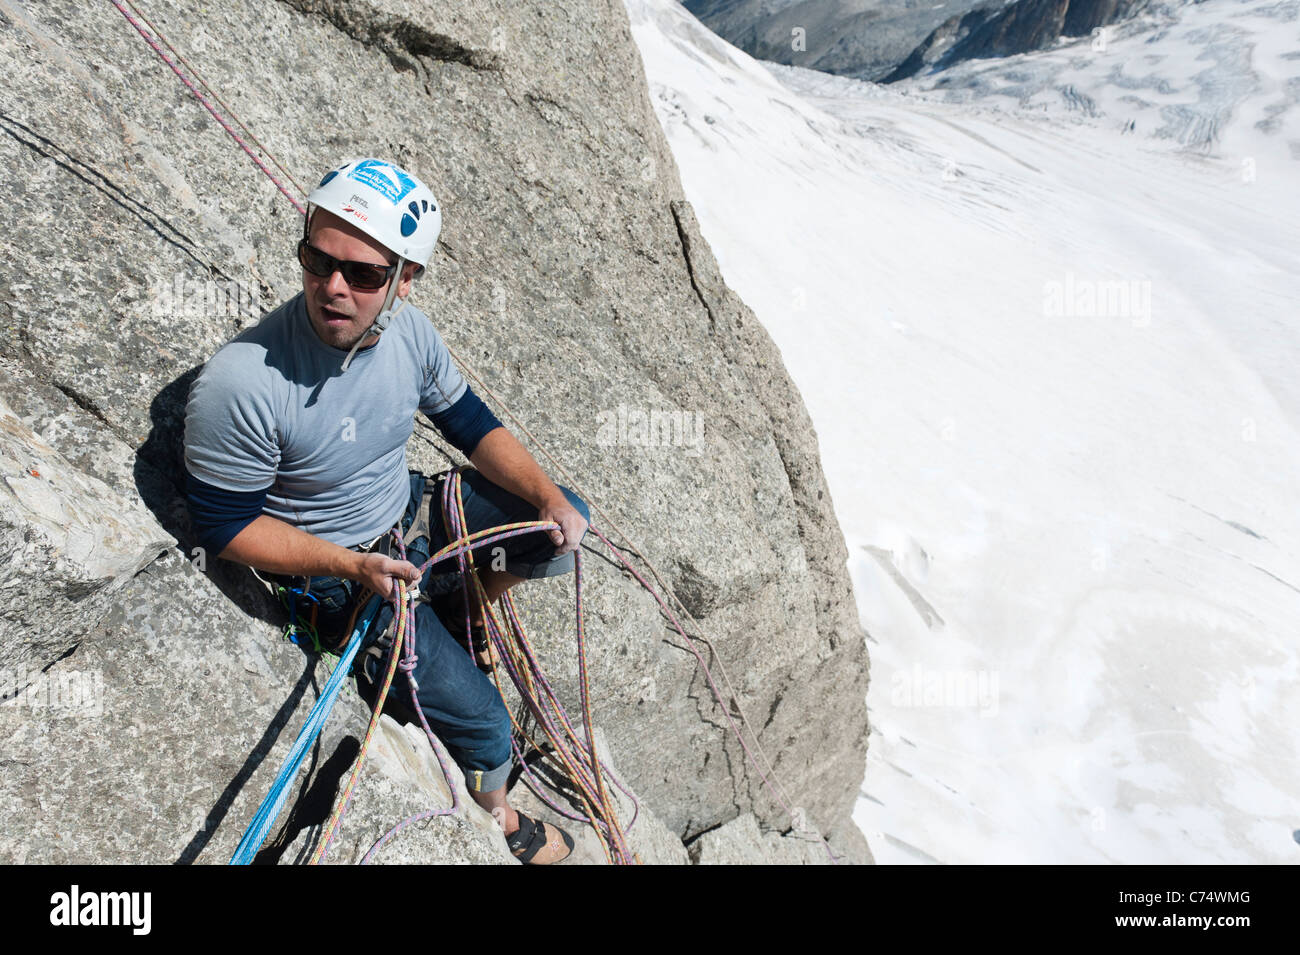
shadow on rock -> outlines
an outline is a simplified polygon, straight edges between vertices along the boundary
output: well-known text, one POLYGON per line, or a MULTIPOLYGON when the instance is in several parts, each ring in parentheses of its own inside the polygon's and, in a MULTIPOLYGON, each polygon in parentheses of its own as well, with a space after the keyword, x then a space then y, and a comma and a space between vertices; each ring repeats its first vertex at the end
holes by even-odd
POLYGON ((319 756, 320 740, 313 749, 312 760, 301 787, 301 794, 293 806, 278 835, 258 852, 253 860, 255 865, 273 865, 280 862, 284 853, 304 829, 315 829, 292 861, 296 865, 306 862, 324 835, 324 829, 339 797, 344 775, 349 773, 360 751, 360 742, 354 736, 346 736, 339 743, 330 757, 317 773, 315 768, 319 756))
MULTIPOLYGON (((176 859, 176 864, 189 864, 194 862, 219 828, 235 799, 271 750, 282 731, 302 701, 308 687, 313 686, 320 694, 314 678, 316 657, 308 657, 301 675, 239 770, 226 786, 205 818, 202 828, 195 834, 176 859)), ((319 739, 314 750, 312 766, 308 772, 308 779, 318 756, 319 739)), ((296 805, 292 811, 296 815, 299 809, 296 805)))
POLYGON ((182 555, 195 564, 225 597, 250 616, 279 627, 287 621, 287 614, 244 565, 202 553, 191 526, 185 496, 187 474, 184 461, 184 418, 190 387, 203 368, 197 365, 174 380, 156 395, 150 405, 151 432, 136 453, 134 477, 138 494, 162 526, 179 541, 182 555))

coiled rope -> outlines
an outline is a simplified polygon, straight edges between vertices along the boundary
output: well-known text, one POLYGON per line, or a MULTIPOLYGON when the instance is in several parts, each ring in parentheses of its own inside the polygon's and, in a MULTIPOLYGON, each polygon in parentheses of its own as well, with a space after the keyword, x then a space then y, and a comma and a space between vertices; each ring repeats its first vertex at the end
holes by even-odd
MULTIPOLYGON (((515 730, 565 774, 575 787, 587 820, 600 838, 609 862, 625 865, 634 861, 603 778, 607 772, 596 752, 591 710, 583 606, 582 554, 580 549, 574 551, 574 566, 578 669, 585 742, 579 737, 544 672, 521 623, 508 590, 498 599, 506 621, 500 621, 489 603, 475 568, 472 550, 457 555, 466 612, 466 633, 470 632, 471 603, 466 584, 473 581, 475 600, 489 640, 530 714, 542 728, 551 746, 545 751, 527 735, 512 714, 515 730)), ((464 536, 468 530, 462 496, 461 479, 464 468, 457 468, 442 485, 442 513, 448 538, 464 536)), ((505 695, 496 666, 492 671, 504 700, 505 695)), ((528 766, 520 753, 520 765, 528 766)))
MULTIPOLYGON (((637 861, 629 851, 613 805, 603 784, 603 774, 608 773, 595 752, 586 666, 581 587, 581 554, 575 551, 575 582, 578 622, 578 648, 584 723, 589 741, 585 757, 561 704, 550 688, 507 593, 498 598, 512 626, 503 628, 495 619, 474 567, 473 549, 524 534, 559 529, 554 522, 532 521, 507 524, 470 533, 460 490, 463 468, 454 470, 443 484, 443 517, 453 541, 428 558, 418 569, 420 580, 432 566, 454 555, 460 570, 463 589, 468 578, 474 580, 476 596, 491 621, 492 638, 506 664, 516 688, 531 713, 546 726, 554 749, 545 756, 556 759, 578 790, 590 824, 597 833, 610 863, 631 864, 637 861), (551 716, 556 716, 568 735, 553 732, 551 716), (538 685, 547 688, 543 701, 535 696, 538 685)), ((327 826, 327 835, 310 860, 312 865, 322 860, 339 829, 398 665, 407 675, 412 706, 436 755, 454 801, 451 808, 428 810, 404 819, 376 842, 363 858, 363 865, 399 831, 412 823, 438 815, 452 814, 459 809, 458 795, 440 742, 429 726, 418 701, 418 686, 412 674, 418 662, 415 651, 415 603, 402 582, 394 603, 396 628, 388 666, 363 743, 344 793, 327 826)), ((400 527, 393 532, 401 559, 407 558, 400 527)), ((498 677, 498 691, 505 695, 498 677)))

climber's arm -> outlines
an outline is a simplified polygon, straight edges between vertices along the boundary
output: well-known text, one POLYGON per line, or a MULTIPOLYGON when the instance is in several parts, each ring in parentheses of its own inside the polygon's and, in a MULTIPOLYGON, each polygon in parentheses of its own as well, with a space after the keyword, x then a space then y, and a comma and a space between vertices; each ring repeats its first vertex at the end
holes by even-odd
POLYGON ((552 541, 556 546, 556 557, 577 549, 588 526, 587 521, 542 469, 531 455, 506 428, 500 427, 483 436, 470 460, 482 474, 496 485, 534 504, 539 510, 538 520, 559 523, 561 530, 548 531, 552 541))
POLYGON ((418 581, 418 569, 408 562, 392 560, 380 554, 362 554, 312 535, 276 518, 261 513, 267 492, 233 492, 218 488, 189 475, 188 504, 200 546, 206 552, 271 573, 311 576, 335 576, 355 580, 380 593, 390 594, 395 579, 418 581))

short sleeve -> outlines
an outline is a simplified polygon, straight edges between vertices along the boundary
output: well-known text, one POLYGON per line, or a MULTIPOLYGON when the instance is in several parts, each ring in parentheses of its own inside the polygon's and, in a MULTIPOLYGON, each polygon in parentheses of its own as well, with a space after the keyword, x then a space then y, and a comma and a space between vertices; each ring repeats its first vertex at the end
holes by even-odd
POLYGON ((424 371, 419 410, 430 416, 449 410, 464 394, 468 386, 441 337, 428 318, 417 318, 417 340, 423 353, 424 371))
POLYGON ((238 347, 227 346, 214 355, 191 387, 185 415, 184 459, 190 474, 208 484, 227 491, 250 492, 266 489, 274 483, 280 459, 279 438, 274 415, 270 382, 249 375, 247 369, 259 364, 241 355, 238 347))

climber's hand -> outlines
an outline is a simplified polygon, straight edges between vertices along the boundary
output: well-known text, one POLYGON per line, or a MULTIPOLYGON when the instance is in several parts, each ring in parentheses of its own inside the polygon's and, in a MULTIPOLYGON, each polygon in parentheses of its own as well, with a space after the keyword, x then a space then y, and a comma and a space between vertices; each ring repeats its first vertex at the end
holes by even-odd
POLYGON ((560 529, 550 529, 548 533, 552 542, 556 547, 556 557, 566 554, 576 549, 581 541, 588 526, 587 520, 569 502, 562 493, 557 498, 548 502, 539 511, 538 520, 560 524, 560 529))
POLYGON ((419 569, 408 561, 392 559, 376 552, 362 555, 357 574, 354 578, 387 600, 394 599, 396 581, 405 581, 409 586, 418 583, 420 576, 419 569))

